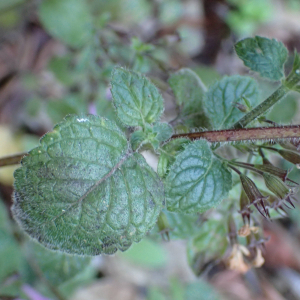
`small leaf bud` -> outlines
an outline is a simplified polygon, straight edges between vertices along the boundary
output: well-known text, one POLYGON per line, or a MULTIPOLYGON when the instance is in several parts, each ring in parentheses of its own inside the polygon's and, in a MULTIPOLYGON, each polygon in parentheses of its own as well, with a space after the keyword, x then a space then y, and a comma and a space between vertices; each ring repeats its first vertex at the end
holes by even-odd
POLYGON ((300 154, 293 151, 282 149, 277 150, 277 152, 286 160, 294 164, 299 165, 300 163, 300 154))
POLYGON ((290 195, 291 191, 283 181, 279 178, 269 173, 263 173, 263 177, 265 181, 265 183, 268 189, 281 199, 285 199, 290 195))
POLYGON ((228 235, 230 242, 232 245, 236 243, 237 241, 237 231, 235 222, 232 216, 233 215, 229 215, 227 223, 228 229, 228 235))
POLYGON ((159 232, 162 236, 162 238, 167 240, 168 241, 170 240, 169 233, 170 229, 171 231, 170 226, 167 217, 163 211, 162 210, 158 218, 157 223, 157 227, 158 225, 159 232))
POLYGON ((269 173, 275 176, 280 178, 283 182, 284 181, 287 179, 288 171, 274 166, 271 164, 262 164, 264 165, 255 164, 254 167, 259 170, 269 173))
POLYGON ((234 106, 242 112, 246 113, 247 111, 248 113, 248 109, 247 106, 240 103, 234 103, 233 106, 234 106))
POLYGON ((264 202, 268 197, 264 197, 258 189, 255 184, 250 178, 243 174, 240 174, 240 179, 244 190, 251 204, 253 204, 260 213, 265 217, 269 217, 269 215, 268 211, 265 207, 264 202), (260 205, 262 207, 263 211, 260 209, 260 205))
POLYGON ((250 222, 250 216, 252 212, 252 211, 249 207, 249 199, 248 199, 246 194, 244 190, 242 190, 240 198, 240 209, 239 213, 241 213, 244 223, 245 224, 249 224, 250 222))

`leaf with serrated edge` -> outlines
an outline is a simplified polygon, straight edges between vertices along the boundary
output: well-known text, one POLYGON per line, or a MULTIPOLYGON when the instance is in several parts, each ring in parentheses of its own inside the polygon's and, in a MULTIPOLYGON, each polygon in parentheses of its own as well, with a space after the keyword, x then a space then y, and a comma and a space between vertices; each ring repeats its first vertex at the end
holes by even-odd
POLYGON ((232 185, 231 174, 223 164, 219 160, 215 158, 208 144, 205 140, 197 140, 186 147, 184 151, 179 154, 170 169, 165 181, 165 186, 167 206, 168 210, 177 212, 190 213, 203 212, 217 205, 226 197, 232 185))
POLYGON ((270 39, 258 36, 252 38, 247 38, 240 41, 235 45, 235 49, 237 54, 239 58, 243 60, 244 64, 252 70, 258 72, 261 76, 272 80, 277 81, 284 77, 284 73, 283 66, 287 59, 288 55, 288 51, 286 47, 280 42, 274 39, 270 39))
POLYGON ((169 170, 170 166, 175 160, 175 156, 180 152, 184 150, 185 145, 189 143, 190 141, 189 139, 183 138, 177 138, 179 139, 174 139, 170 141, 161 148, 161 154, 158 161, 157 170, 158 175, 162 178, 166 177, 167 174, 169 170))
POLYGON ((187 68, 183 68, 176 72, 171 75, 168 81, 171 87, 175 97, 177 103, 181 108, 180 116, 185 123, 191 126, 204 127, 208 127, 208 121, 203 109, 203 97, 207 89, 199 77, 195 72, 187 68))
POLYGON ((111 83, 112 87, 111 90, 113 98, 113 102, 119 119, 127 126, 145 126, 145 123, 151 124, 159 119, 163 111, 163 99, 157 88, 145 77, 135 72, 129 71, 119 67, 113 69, 111 83))
POLYGON ((256 81, 249 77, 236 75, 234 76, 225 77, 211 86, 205 96, 204 103, 206 114, 210 119, 210 121, 214 129, 224 129, 229 128, 245 114, 236 107, 235 103, 240 103, 244 104, 242 97, 246 98, 253 107, 257 105, 259 101, 259 90, 256 81))
POLYGON ((45 248, 36 242, 30 241, 27 245, 26 249, 31 260, 32 260, 36 263, 43 274, 51 283, 55 285, 59 285, 71 279, 85 270, 89 266, 91 261, 91 257, 87 257, 75 255, 71 255, 56 251, 52 251, 45 248))
POLYGON ((163 142, 167 140, 172 136, 173 132, 173 127, 166 123, 158 123, 153 126, 153 132, 157 134, 156 137, 156 138, 159 142, 163 142))
POLYGON ((124 134, 114 122, 95 116, 69 116, 41 139, 40 146, 32 150, 22 161, 22 167, 15 171, 15 193, 13 209, 14 216, 20 225, 30 236, 49 248, 75 254, 89 255, 112 254, 119 249, 123 251, 129 248, 132 242, 138 242, 154 226, 163 204, 164 194, 162 185, 157 175, 149 166, 141 155, 137 153, 132 153, 124 134))
POLYGON ((197 101, 201 102, 203 96, 207 89, 199 77, 195 72, 187 68, 183 68, 176 72, 171 75, 168 81, 173 91, 177 101, 178 105, 184 105, 192 102, 193 103, 197 101))

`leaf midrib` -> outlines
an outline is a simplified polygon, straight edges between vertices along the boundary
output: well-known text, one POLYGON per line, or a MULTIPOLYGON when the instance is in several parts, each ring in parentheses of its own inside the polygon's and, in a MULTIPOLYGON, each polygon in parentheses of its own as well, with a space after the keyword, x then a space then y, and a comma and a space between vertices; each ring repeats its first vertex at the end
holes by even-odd
POLYGON ((121 167, 126 160, 134 153, 130 152, 127 152, 127 154, 113 167, 109 173, 108 173, 103 177, 99 180, 82 195, 77 201, 73 203, 68 207, 60 214, 44 224, 47 224, 54 221, 62 216, 68 212, 74 206, 80 203, 103 182, 112 176, 117 169, 121 167))

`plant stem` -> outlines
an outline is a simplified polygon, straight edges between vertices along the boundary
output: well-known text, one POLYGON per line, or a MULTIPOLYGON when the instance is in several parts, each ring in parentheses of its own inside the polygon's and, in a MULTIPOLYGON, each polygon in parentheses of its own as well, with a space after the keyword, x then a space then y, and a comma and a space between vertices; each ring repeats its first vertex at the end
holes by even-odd
POLYGON ((27 153, 19 153, 21 154, 16 154, 14 155, 1 158, 0 159, 0 167, 13 165, 18 164, 19 164, 21 160, 27 153))
POLYGON ((248 113, 234 124, 232 128, 236 129, 238 128, 242 128, 246 126, 262 114, 269 110, 272 106, 285 97, 291 91, 297 88, 300 81, 299 58, 297 54, 295 57, 293 69, 292 70, 285 80, 283 80, 281 86, 272 94, 265 100, 248 113))
MULTIPOLYGON (((212 143, 232 142, 247 141, 267 141, 271 140, 274 141, 278 141, 293 139, 300 139, 300 125, 294 125, 292 126, 264 127, 254 128, 248 128, 232 129, 213 131, 207 131, 192 133, 174 134, 171 139, 186 137, 192 140, 200 139, 204 139, 212 143)), ((19 164, 22 158, 28 154, 26 152, 6 157, 0 158, 0 167, 19 164)))
POLYGON ((274 93, 270 95, 267 99, 257 106, 243 117, 235 123, 235 124, 231 127, 235 129, 239 128, 242 128, 246 126, 251 122, 264 113, 269 109, 276 103, 287 95, 290 90, 290 89, 283 85, 281 85, 274 93))
POLYGON ((245 163, 236 162, 234 161, 230 161, 229 164, 235 166, 243 168, 257 173, 261 175, 263 174, 263 172, 255 168, 253 165, 245 163))
POLYGON ((300 125, 294 125, 292 126, 268 127, 250 128, 230 129, 226 130, 210 131, 191 133, 176 134, 172 136, 172 139, 185 137, 192 140, 199 139, 205 139, 210 142, 214 143, 221 142, 227 142, 250 141, 252 142, 257 141, 261 141, 272 140, 272 141, 288 139, 300 139, 300 125))

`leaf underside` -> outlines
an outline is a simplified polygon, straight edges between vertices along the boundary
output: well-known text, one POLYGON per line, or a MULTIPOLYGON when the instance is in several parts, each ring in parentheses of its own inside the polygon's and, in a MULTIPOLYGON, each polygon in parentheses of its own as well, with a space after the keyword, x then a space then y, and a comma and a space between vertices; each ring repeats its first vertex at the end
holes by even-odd
POLYGON ((186 146, 185 150, 178 155, 169 172, 166 178, 165 184, 167 207, 170 211, 189 213, 203 212, 217 205, 226 197, 232 185, 231 174, 223 164, 218 159, 214 158, 211 150, 207 142, 203 140, 198 140, 186 146))
POLYGON ((50 249, 63 251, 68 253, 85 255, 112 254, 119 249, 123 251, 129 248, 132 242, 138 242, 154 226, 163 204, 164 194, 162 185, 157 175, 148 165, 140 154, 132 154, 125 136, 114 122, 98 117, 90 116, 69 116, 41 139, 40 146, 32 150, 22 161, 22 167, 15 171, 15 193, 13 209, 14 216, 22 228, 32 237, 50 249))

